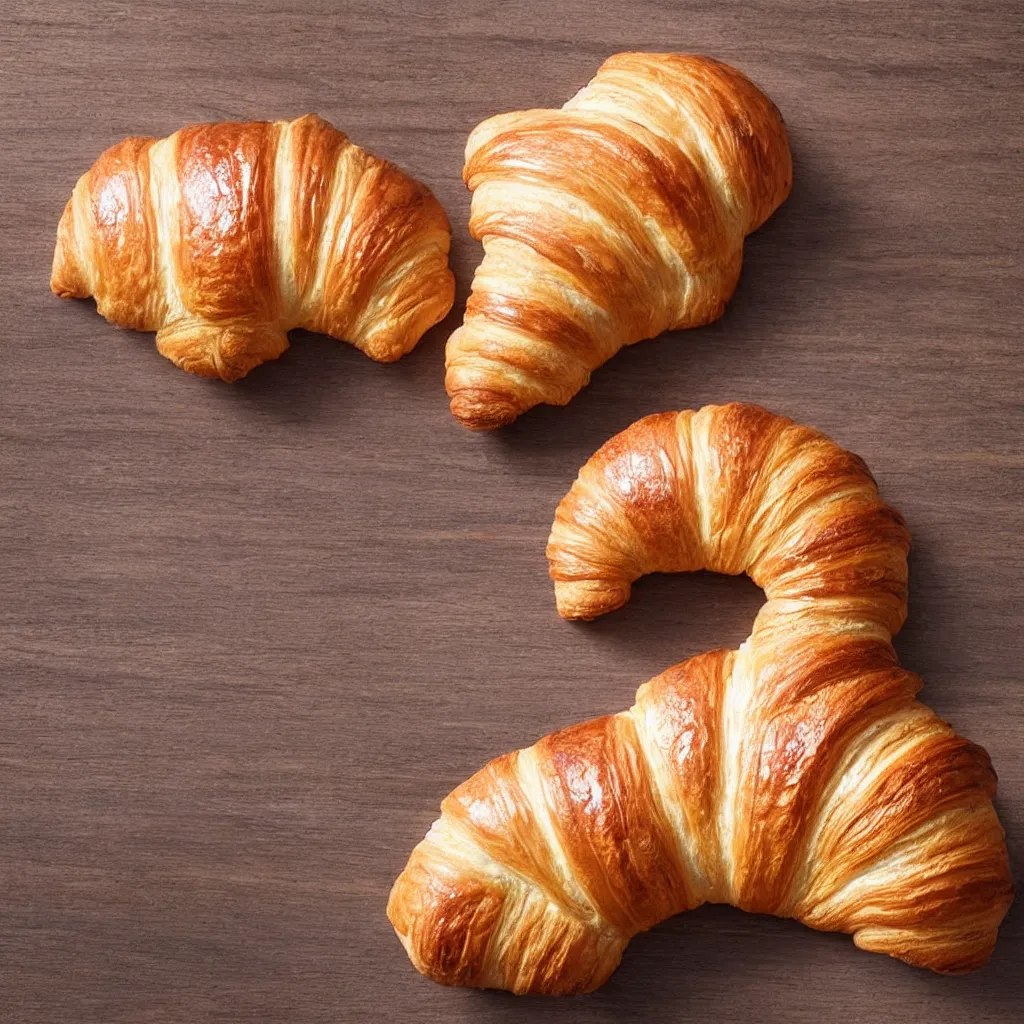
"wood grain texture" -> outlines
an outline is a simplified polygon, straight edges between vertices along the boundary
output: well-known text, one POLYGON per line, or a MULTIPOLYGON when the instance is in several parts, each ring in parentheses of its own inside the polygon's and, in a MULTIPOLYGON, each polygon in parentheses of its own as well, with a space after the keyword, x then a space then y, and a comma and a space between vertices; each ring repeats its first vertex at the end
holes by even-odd
POLYGON ((0 1020, 17 1024, 402 1021, 801 1021, 1012 1022, 1024 999, 1022 910, 1012 909, 990 966, 969 978, 940 978, 855 949, 847 938, 714 906, 674 919, 635 941, 610 984, 585 1000, 536 1001, 435 987, 413 972, 383 913, 389 886, 449 790, 493 756, 574 721, 623 707, 639 682, 687 656, 745 638, 761 598, 749 581, 706 576, 645 579, 627 609, 587 626, 558 620, 543 551, 554 508, 585 459, 608 437, 645 413, 733 399, 756 402, 820 428, 863 456, 912 531, 910 621, 896 641, 902 664, 925 676, 924 700, 992 754, 1016 875, 1024 859, 1024 725, 1020 713, 1024 570, 1024 372, 1021 367, 1024 104, 1024 20, 1016 1, 815 4, 810 1, 398 2, 52 3, 4 6, 0 23, 0 330, 0 1020), (482 118, 502 110, 561 104, 611 52, 628 48, 702 51, 736 64, 761 84, 787 117, 796 162, 793 197, 748 243, 740 289, 721 322, 620 353, 566 409, 539 408, 496 436, 473 436, 451 421, 443 388, 443 341, 456 323, 480 249, 465 232, 470 199, 459 179, 465 135, 482 118), (292 117, 313 110, 429 184, 453 219, 457 311, 401 363, 380 367, 337 341, 298 334, 286 356, 232 387, 188 378, 159 356, 150 339, 107 326, 90 305, 52 298, 47 283, 56 223, 75 179, 107 145, 133 132, 161 136, 192 120, 292 117))

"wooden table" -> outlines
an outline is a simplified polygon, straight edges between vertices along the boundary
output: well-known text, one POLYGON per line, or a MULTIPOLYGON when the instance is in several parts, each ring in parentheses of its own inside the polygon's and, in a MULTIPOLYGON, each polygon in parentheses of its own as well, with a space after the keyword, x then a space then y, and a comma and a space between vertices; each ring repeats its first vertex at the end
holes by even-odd
POLYGON ((708 576, 647 579, 627 609, 587 627, 556 618, 543 550, 554 508, 581 464, 604 439, 644 413, 731 399, 753 400, 821 428, 863 455, 913 530, 911 619, 896 643, 903 663, 926 678, 925 700, 990 751, 1001 778, 999 806, 1019 874, 1024 828, 1021 691, 1024 495, 1021 267, 1024 18, 1015 2, 820 5, 804 2, 402 3, 96 3, 9 4, 1 22, 0 321, 0 1021, 11 1024, 433 1021, 1007 1022, 1021 1019, 1024 935, 1020 910, 1011 911, 990 966, 974 976, 948 980, 855 950, 849 939, 725 908, 703 908, 637 938, 610 984, 588 999, 518 1002, 506 995, 441 989, 413 972, 383 913, 389 886, 449 790, 491 757, 571 722, 627 706, 639 682, 688 655, 743 639, 762 598, 749 581, 708 576), (742 284, 724 319, 708 329, 643 344, 618 356, 567 409, 542 408, 495 436, 473 436, 451 421, 442 387, 443 351, 481 252, 466 232, 469 198, 459 178, 468 130, 493 111, 562 104, 614 50, 694 49, 737 63, 768 90, 789 121, 797 174, 792 199, 748 244, 742 284), (74 180, 105 147, 129 133, 163 135, 192 120, 293 117, 313 109, 428 182, 452 215, 459 298, 454 314, 401 363, 382 367, 329 338, 298 335, 290 352, 235 386, 189 378, 158 355, 149 336, 119 333, 84 303, 58 302, 46 287, 56 222, 74 180))

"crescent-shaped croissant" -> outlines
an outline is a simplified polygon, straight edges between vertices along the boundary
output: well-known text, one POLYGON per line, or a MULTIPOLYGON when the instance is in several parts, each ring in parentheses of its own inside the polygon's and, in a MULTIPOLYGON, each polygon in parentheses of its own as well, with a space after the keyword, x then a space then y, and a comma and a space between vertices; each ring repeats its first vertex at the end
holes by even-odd
POLYGON ((451 231, 444 211, 430 191, 395 166, 360 149, 326 121, 309 114, 295 121, 202 124, 187 127, 162 140, 132 136, 106 151, 76 185, 60 221, 51 280, 52 291, 62 297, 95 297, 99 313, 118 326, 155 332, 158 350, 186 371, 233 381, 288 348, 287 331, 299 327, 349 341, 375 360, 391 362, 412 349, 425 331, 445 316, 454 300, 454 279, 447 262, 451 231))
POLYGON ((788 196, 793 170, 784 123, 774 104, 737 70, 706 57, 624 52, 607 59, 589 85, 558 110, 530 110, 491 117, 470 133, 463 178, 473 192, 470 232, 484 244, 485 256, 475 275, 463 325, 448 339, 446 384, 453 414, 469 428, 488 429, 504 425, 538 403, 565 404, 589 381, 591 372, 623 347, 672 329, 696 327, 719 318, 739 279, 744 237, 761 225, 788 196))
POLYGON ((704 569, 753 575, 769 596, 750 637, 738 651, 717 651, 690 659, 642 685, 630 710, 571 727, 493 761, 452 793, 392 890, 387 913, 417 969, 443 983, 551 994, 586 992, 605 982, 632 936, 677 913, 711 901, 797 919, 814 928, 851 933, 857 946, 942 972, 970 971, 987 960, 1013 892, 1003 832, 991 802, 997 784, 988 756, 914 699, 921 680, 899 667, 890 640, 905 618, 907 532, 900 515, 882 503, 864 463, 817 432, 752 406, 732 405, 645 418, 610 441, 590 460, 557 512, 548 551, 562 614, 589 618, 625 602, 631 581, 644 572, 704 569))

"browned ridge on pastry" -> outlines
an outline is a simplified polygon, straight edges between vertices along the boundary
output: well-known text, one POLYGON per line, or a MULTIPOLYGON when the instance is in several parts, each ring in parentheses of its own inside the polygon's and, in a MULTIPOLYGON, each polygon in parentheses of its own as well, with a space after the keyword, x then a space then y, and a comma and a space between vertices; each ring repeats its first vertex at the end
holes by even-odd
POLYGON ((502 426, 539 403, 565 404, 589 381, 591 372, 623 347, 672 329, 696 327, 719 318, 739 279, 744 237, 761 225, 788 196, 793 170, 784 123, 774 104, 737 70, 706 57, 671 54, 621 53, 606 60, 591 83, 558 110, 533 110, 497 115, 479 125, 468 138, 464 179, 473 193, 470 232, 484 244, 485 257, 476 273, 463 324, 448 341, 446 385, 453 414, 469 428, 486 429, 502 426))
POLYGON ((294 121, 202 124, 186 127, 164 139, 130 137, 106 151, 77 183, 60 222, 51 280, 52 291, 62 297, 95 297, 98 311, 117 326, 155 332, 158 350, 182 368, 198 375, 233 380, 286 351, 288 330, 300 327, 348 341, 377 361, 393 361, 412 349, 426 330, 446 315, 454 300, 454 280, 447 261, 451 235, 445 212, 429 190, 392 164, 365 152, 323 119, 308 114, 294 121))
POLYGON ((921 680, 898 665, 890 640, 905 618, 907 532, 900 515, 883 503, 863 462, 819 433, 753 406, 731 405, 647 417, 611 440, 589 461, 557 512, 548 551, 562 615, 590 618, 624 603, 632 581, 644 572, 698 569, 752 574, 769 598, 741 649, 698 655, 642 685, 631 709, 555 732, 532 747, 497 758, 444 799, 442 811, 393 887, 387 912, 415 967, 438 982, 551 994, 586 992, 606 981, 633 935, 672 915, 710 901, 796 919, 816 929, 851 933, 857 946, 942 972, 970 971, 986 962, 1013 893, 1004 835, 991 801, 997 784, 988 756, 915 699, 921 680))
POLYGON ((771 601, 797 600, 809 613, 846 616, 872 622, 894 635, 906 618, 908 531, 900 514, 882 502, 865 462, 819 432, 753 405, 735 403, 645 417, 608 441, 588 461, 557 510, 546 550, 559 613, 567 619, 592 619, 627 602, 632 582, 646 573, 706 570, 728 574, 748 573, 771 601))

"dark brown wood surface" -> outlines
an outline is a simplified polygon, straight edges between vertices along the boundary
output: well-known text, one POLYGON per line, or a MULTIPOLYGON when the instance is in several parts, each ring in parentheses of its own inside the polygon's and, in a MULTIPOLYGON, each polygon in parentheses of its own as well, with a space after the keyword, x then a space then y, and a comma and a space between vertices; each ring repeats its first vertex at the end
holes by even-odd
POLYGON ((627 706, 639 682, 690 654, 742 640, 762 598, 749 581, 708 576, 647 579, 627 609, 587 627, 556 618, 543 550, 554 507, 586 457, 611 434, 648 412, 732 399, 753 400, 821 428, 864 456, 913 531, 911 618, 896 644, 904 664, 925 676, 924 699, 992 753, 1016 871, 1024 844, 1022 318, 1024 14, 1016 0, 887 4, 779 2, 426 3, 129 3, 0 4, 0 1021, 18 1024, 430 1021, 1012 1022, 1024 1013, 1023 913, 1011 910, 990 966, 972 977, 945 979, 855 949, 849 939, 725 908, 704 908, 635 939, 614 979, 595 996, 556 1002, 438 988, 413 972, 383 913, 389 886, 448 791, 491 757, 574 721, 627 706), (444 340, 457 321, 480 250, 466 232, 469 198, 460 181, 463 140, 479 119, 504 109, 561 105, 611 52, 628 48, 702 51, 738 64, 774 97, 790 124, 796 175, 792 198, 748 244, 743 280, 725 318, 707 329, 641 344, 617 357, 567 409, 542 408, 495 436, 470 435, 450 419, 442 386, 444 340), (163 135, 193 120, 293 117, 312 109, 428 182, 451 213, 459 299, 454 314, 401 363, 383 367, 331 339, 299 334, 288 354, 234 386, 187 377, 156 353, 151 336, 120 333, 85 303, 60 302, 47 291, 55 224, 75 179, 104 148, 129 133, 163 135))

